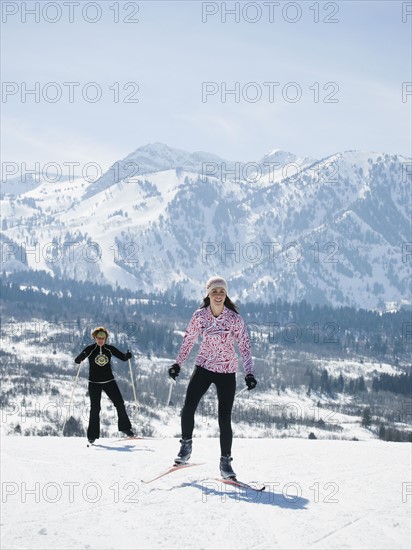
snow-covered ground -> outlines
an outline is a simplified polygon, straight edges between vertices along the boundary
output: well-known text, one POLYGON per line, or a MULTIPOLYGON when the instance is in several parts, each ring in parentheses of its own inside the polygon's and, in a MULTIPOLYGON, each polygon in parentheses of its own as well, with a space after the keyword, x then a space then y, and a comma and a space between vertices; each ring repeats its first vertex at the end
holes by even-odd
POLYGON ((2 460, 2 485, 1 547, 5 549, 186 549, 265 549, 308 548, 404 549, 411 547, 411 444, 387 443, 375 440, 355 441, 284 439, 235 439, 233 446, 234 468, 241 480, 266 484, 266 492, 260 493, 230 488, 218 481, 219 441, 214 438, 195 438, 192 458, 199 466, 173 473, 148 485, 142 484, 141 479, 150 479, 169 465, 178 449, 178 440, 173 438, 119 442, 114 439, 101 439, 98 446, 87 448, 84 438, 6 437, 1 438, 2 460))
POLYGON ((370 378, 373 376, 379 376, 380 374, 399 375, 401 371, 396 367, 387 363, 368 361, 361 362, 353 360, 336 360, 314 359, 312 363, 320 369, 326 369, 329 375, 337 377, 341 374, 347 378, 354 378, 362 376, 366 378, 370 378))

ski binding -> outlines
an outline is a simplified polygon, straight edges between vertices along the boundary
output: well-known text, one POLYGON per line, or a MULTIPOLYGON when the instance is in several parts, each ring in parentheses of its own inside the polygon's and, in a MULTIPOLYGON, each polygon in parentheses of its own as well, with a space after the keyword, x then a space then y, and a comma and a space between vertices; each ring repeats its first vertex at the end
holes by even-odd
POLYGON ((225 478, 227 479, 221 478, 217 479, 217 481, 236 487, 242 488, 248 490, 252 490, 257 492, 261 492, 265 490, 265 486, 255 487, 247 483, 243 482, 234 477, 231 478, 225 478))

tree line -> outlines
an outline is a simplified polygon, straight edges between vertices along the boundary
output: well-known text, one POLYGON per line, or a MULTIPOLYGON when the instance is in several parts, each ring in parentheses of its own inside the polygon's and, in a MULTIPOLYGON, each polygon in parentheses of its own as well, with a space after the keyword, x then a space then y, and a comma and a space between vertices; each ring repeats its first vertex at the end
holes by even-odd
MULTIPOLYGON (((0 284, 3 318, 29 322, 34 318, 56 323, 74 322, 79 331, 90 323, 100 323, 121 328, 127 339, 138 339, 141 350, 145 353, 175 353, 178 343, 173 334, 176 329, 184 330, 194 310, 200 306, 200 302, 185 298, 180 289, 176 288, 160 294, 146 294, 85 281, 65 280, 52 277, 44 271, 22 271, 4 275, 0 284)), ((312 305, 304 301, 293 304, 277 298, 272 304, 257 302, 238 304, 242 315, 246 322, 252 340, 264 353, 274 346, 291 347, 295 350, 305 349, 319 353, 345 355, 349 353, 382 359, 387 358, 390 363, 408 362, 412 337, 411 312, 405 309, 389 313, 350 308, 312 305)))

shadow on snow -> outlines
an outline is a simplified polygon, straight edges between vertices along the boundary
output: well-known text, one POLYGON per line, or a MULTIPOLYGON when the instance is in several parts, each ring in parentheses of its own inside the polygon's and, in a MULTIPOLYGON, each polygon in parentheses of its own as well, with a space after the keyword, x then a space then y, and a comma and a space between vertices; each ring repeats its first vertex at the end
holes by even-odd
POLYGON ((193 487, 199 489, 202 493, 202 500, 206 503, 210 497, 219 497, 223 503, 228 499, 234 500, 238 502, 245 502, 256 503, 264 505, 274 506, 286 509, 299 510, 306 509, 310 501, 302 496, 289 496, 275 491, 268 484, 265 490, 259 492, 254 490, 241 488, 227 485, 217 480, 209 480, 199 483, 182 483, 179 487, 193 487))

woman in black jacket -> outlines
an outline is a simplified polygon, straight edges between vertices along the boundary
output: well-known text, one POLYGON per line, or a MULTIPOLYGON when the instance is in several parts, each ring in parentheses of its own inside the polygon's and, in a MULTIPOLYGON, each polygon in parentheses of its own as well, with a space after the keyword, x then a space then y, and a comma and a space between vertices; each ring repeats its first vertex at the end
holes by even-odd
POLYGON ((111 356, 126 361, 132 357, 130 351, 123 353, 113 346, 106 343, 109 333, 104 327, 98 327, 91 333, 96 343, 86 347, 75 359, 76 364, 80 364, 84 359, 89 358, 89 383, 88 387, 91 407, 87 434, 88 442, 93 443, 100 435, 100 424, 101 396, 103 389, 116 408, 118 416, 118 429, 126 435, 130 437, 134 436, 129 418, 126 411, 124 401, 116 381, 115 381, 111 366, 111 356))

